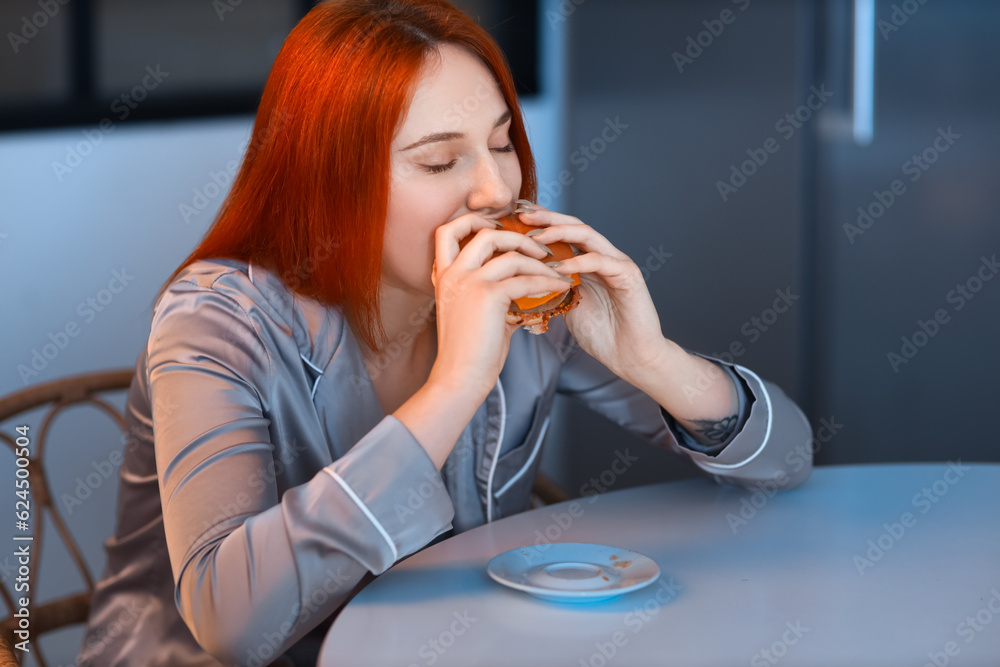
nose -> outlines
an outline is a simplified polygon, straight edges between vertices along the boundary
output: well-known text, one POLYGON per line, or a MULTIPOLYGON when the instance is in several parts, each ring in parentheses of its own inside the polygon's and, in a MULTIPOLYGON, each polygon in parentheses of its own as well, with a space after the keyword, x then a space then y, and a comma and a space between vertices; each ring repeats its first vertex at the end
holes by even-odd
POLYGON ((509 212, 514 195, 512 189, 505 179, 499 165, 491 153, 480 160, 472 173, 472 178, 468 198, 468 208, 473 211, 477 211, 484 215, 496 215, 509 212))

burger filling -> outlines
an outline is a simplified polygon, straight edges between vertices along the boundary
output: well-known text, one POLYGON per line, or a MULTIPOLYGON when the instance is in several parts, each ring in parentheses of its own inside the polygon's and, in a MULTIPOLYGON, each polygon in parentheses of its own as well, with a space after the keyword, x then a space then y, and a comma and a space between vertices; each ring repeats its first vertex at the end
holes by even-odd
POLYGON ((544 303, 529 309, 523 310, 517 307, 516 303, 512 302, 510 311, 515 314, 534 314, 546 312, 546 311, 568 305, 572 300, 574 290, 570 289, 563 293, 557 294, 551 299, 544 303))

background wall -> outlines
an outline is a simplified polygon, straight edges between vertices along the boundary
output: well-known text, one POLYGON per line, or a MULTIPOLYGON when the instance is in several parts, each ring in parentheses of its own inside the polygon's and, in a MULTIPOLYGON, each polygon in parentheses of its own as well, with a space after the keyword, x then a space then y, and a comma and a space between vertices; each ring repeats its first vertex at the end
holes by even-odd
MULTIPOLYGON (((723 2, 624 0, 581 4, 568 18, 567 152, 590 147, 593 159, 563 162, 575 179, 565 190, 566 210, 598 228, 642 266, 658 251, 672 254, 646 280, 667 335, 688 348, 715 355, 736 348, 735 360, 780 385, 804 410, 815 428, 835 435, 813 443, 817 464, 931 460, 1000 461, 1000 439, 989 415, 998 399, 1000 294, 995 257, 1000 248, 997 146, 1000 142, 1000 52, 994 36, 1000 21, 1000 4, 986 0, 910 3, 876 0, 871 16, 855 23, 852 2, 763 0, 723 2), (872 141, 859 143, 853 133, 868 114, 854 112, 854 102, 873 98, 872 141), (609 117, 629 126, 605 146, 600 133, 609 117), (787 313, 771 310, 782 292, 790 297, 787 313), (870 44, 871 61, 855 50, 870 44)), ((642 457, 611 488, 699 474, 692 466, 654 449, 571 401, 561 400, 543 463, 566 489, 575 490, 607 468, 618 448, 642 457)))

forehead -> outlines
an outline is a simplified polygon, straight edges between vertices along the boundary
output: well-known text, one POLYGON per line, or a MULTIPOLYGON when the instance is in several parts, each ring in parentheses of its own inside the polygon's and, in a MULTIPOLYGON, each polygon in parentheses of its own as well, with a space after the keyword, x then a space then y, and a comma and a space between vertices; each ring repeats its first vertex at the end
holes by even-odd
POLYGON ((405 145, 431 132, 461 132, 484 126, 492 126, 493 121, 508 107, 491 72, 479 58, 461 48, 450 45, 444 45, 427 55, 409 107, 394 143, 405 145))

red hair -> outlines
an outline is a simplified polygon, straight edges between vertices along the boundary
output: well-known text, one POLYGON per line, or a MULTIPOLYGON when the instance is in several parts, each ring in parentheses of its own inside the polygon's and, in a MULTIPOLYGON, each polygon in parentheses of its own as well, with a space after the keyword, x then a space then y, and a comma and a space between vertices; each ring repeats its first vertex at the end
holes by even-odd
POLYGON ((386 341, 379 308, 382 245, 389 198, 391 142, 408 109, 425 58, 443 43, 463 47, 490 69, 512 114, 510 133, 523 176, 519 197, 534 201, 536 192, 535 167, 507 59, 492 38, 470 18, 444 0, 333 0, 316 5, 293 29, 279 51, 262 94, 247 152, 229 193, 206 236, 163 285, 160 294, 186 266, 199 259, 230 258, 253 263, 276 273, 293 291, 330 306, 338 306, 361 339, 376 353, 386 341))

